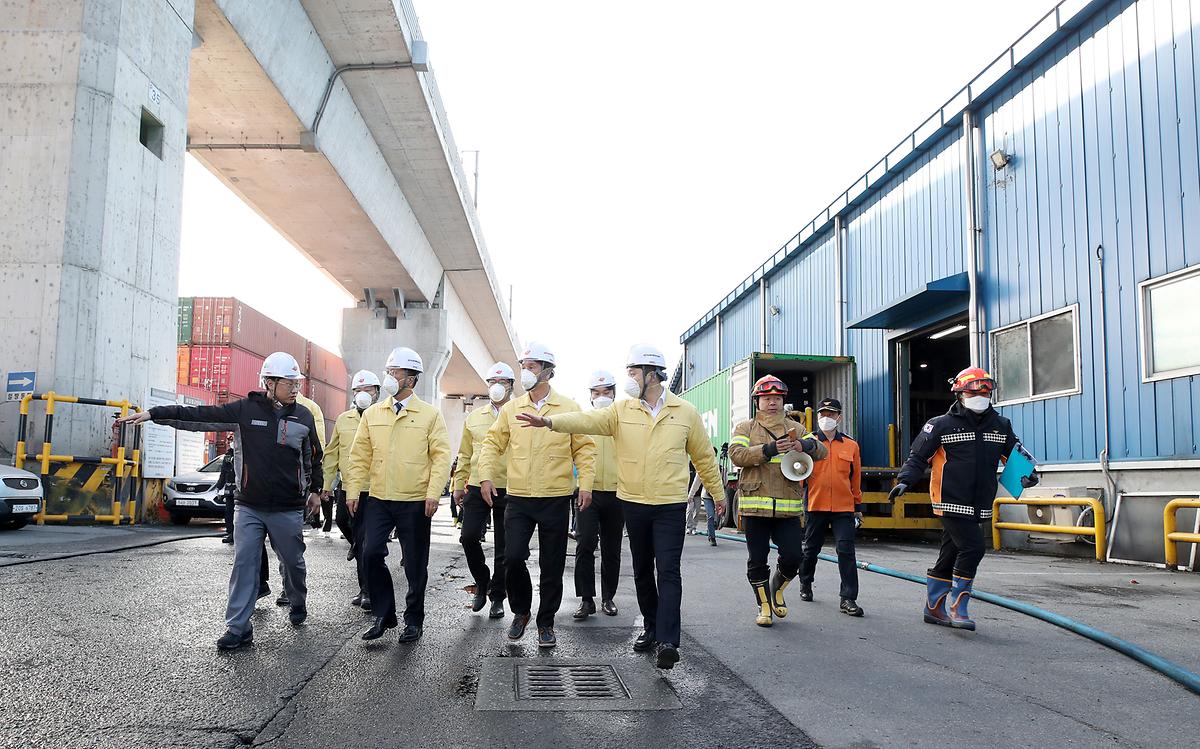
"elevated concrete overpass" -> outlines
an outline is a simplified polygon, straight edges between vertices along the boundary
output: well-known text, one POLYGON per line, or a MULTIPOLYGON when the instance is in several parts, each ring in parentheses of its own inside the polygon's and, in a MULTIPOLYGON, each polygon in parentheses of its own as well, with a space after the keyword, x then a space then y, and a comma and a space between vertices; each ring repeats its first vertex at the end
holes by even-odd
MULTIPOLYGON (((411 62, 424 43, 409 0, 144 0, 133 13, 117 2, 82 4, 68 0, 20 0, 0 16, 0 108, 9 113, 0 124, 0 184, 7 197, 0 209, 0 279, 15 292, 0 299, 0 344, 7 353, 6 371, 35 371, 38 390, 139 399, 148 387, 172 388, 183 158, 189 151, 360 303, 343 316, 343 355, 349 367, 379 369, 388 349, 408 344, 424 354, 428 372, 419 391, 423 398, 482 395, 486 388, 478 373, 494 360, 515 360, 517 342, 482 236, 432 70, 407 68, 343 70, 343 66, 411 62)), ((106 416, 80 413, 59 418, 55 447, 88 455, 108 443, 106 416)), ((0 434, 14 434, 15 407, 0 412, 0 434)))

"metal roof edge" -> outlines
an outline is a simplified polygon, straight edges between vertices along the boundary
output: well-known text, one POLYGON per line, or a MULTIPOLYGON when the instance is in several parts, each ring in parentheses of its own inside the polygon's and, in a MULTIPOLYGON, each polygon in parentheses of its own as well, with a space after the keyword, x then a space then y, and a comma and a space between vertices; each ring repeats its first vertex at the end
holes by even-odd
POLYGON ((1065 37, 1083 25, 1103 8, 1126 0, 1061 0, 965 85, 834 200, 727 296, 692 325, 679 338, 683 345, 747 292, 745 287, 770 274, 775 267, 793 255, 807 249, 833 219, 857 207, 942 138, 958 127, 963 111, 977 109, 1045 55, 1065 37), (808 236, 800 239, 808 229, 808 236))

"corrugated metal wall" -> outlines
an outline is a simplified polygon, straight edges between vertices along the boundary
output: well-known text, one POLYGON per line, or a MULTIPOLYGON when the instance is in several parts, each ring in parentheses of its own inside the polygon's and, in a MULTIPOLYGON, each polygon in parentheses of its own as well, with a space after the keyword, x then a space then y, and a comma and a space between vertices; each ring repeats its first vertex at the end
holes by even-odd
POLYGON ((767 278, 767 305, 778 307, 778 315, 767 315, 767 350, 771 352, 828 355, 836 355, 836 275, 834 237, 831 231, 818 245, 805 251, 785 264, 780 271, 767 278))
POLYGON ((717 324, 713 322, 698 333, 686 343, 686 350, 685 386, 690 388, 719 371, 717 364, 717 324))
POLYGON ((721 359, 719 368, 723 369, 745 358, 761 348, 761 309, 759 292, 756 287, 722 313, 721 348, 721 359))
POLYGON ((1200 262, 1200 137, 1197 130, 1196 69, 1200 45, 1200 3, 1147 0, 1112 4, 982 109, 984 153, 1003 149, 1014 161, 1000 173, 987 168, 982 198, 985 217, 981 296, 988 330, 1079 303, 1081 394, 1003 407, 1020 435, 1045 462, 1094 461, 1103 445, 1103 384, 1099 278, 1094 249, 1104 246, 1112 460, 1195 456, 1200 435, 1200 378, 1192 377, 1142 384, 1138 332, 1138 283, 1200 262))

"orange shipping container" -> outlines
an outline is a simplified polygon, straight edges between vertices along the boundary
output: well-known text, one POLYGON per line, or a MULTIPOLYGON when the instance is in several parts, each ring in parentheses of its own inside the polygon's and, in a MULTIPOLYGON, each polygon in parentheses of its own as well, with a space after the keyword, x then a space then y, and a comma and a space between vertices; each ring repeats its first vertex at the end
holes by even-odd
POLYGON ((190 370, 191 350, 189 345, 177 345, 177 385, 188 385, 189 381, 190 370))

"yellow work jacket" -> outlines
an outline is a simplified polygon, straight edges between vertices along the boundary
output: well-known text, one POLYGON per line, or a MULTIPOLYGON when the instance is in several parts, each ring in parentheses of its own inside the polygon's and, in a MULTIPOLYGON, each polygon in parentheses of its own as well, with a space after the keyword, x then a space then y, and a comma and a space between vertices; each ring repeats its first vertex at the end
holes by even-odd
POLYGON ((305 407, 312 413, 317 431, 318 441, 324 451, 326 447, 325 423, 322 410, 316 402, 296 392, 296 402, 305 407))
POLYGON ((343 474, 342 489, 345 489, 346 480, 345 476, 348 472, 350 450, 359 424, 361 420, 361 415, 357 408, 351 408, 338 416, 335 422, 332 435, 324 452, 323 463, 324 491, 332 491, 339 470, 343 474))
POLYGON ((615 441, 611 436, 591 435, 596 445, 596 473, 592 491, 616 492, 618 488, 618 462, 615 441))
MULTIPOLYGON (((490 402, 470 412, 464 426, 452 486, 453 490, 464 490, 468 485, 479 486, 479 466, 484 440, 489 430, 496 420, 499 413, 490 402)), ((507 488, 507 454, 503 454, 499 458, 492 481, 496 488, 507 488)))
POLYGON ((723 486, 715 455, 697 409, 668 391, 663 408, 653 418, 639 400, 627 399, 591 412, 552 416, 552 431, 557 432, 611 436, 614 440, 618 465, 618 497, 631 502, 656 505, 687 502, 689 480, 688 461, 695 464, 705 486, 714 497, 724 497, 723 486))
POLYGON ((478 477, 480 481, 495 481, 500 474, 500 465, 507 451, 507 492, 509 496, 528 498, 571 496, 577 486, 573 468, 578 471, 578 489, 592 491, 595 472, 595 442, 588 436, 555 434, 543 429, 526 427, 515 418, 518 413, 536 414, 553 418, 580 412, 576 402, 551 389, 541 410, 535 409, 528 393, 506 404, 485 437, 478 477))
POLYGON ((347 487, 348 497, 354 498, 369 488, 371 496, 382 500, 415 501, 439 498, 449 478, 451 459, 447 427, 440 411, 413 395, 398 415, 394 409, 395 400, 391 397, 369 407, 363 414, 350 451, 347 487))

